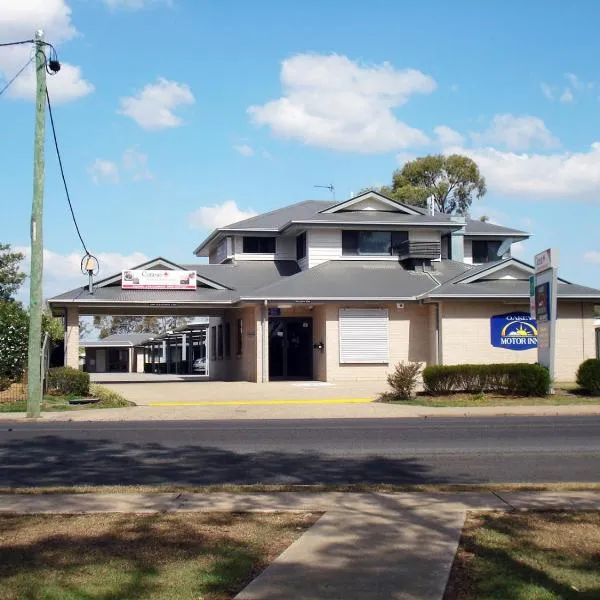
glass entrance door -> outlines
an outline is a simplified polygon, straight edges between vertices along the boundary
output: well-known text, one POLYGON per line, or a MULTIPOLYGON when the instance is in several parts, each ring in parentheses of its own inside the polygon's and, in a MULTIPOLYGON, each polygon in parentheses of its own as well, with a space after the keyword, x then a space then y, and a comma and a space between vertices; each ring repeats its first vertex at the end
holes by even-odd
POLYGON ((286 379, 311 380, 313 375, 312 318, 292 318, 269 318, 269 380, 286 379))

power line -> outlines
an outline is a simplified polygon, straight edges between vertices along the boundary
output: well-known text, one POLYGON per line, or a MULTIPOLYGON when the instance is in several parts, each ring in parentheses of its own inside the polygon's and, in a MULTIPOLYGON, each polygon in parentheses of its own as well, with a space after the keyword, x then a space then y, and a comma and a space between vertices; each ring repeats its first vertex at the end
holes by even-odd
POLYGON ((0 47, 4 47, 20 45, 26 44, 35 43, 35 40, 31 39, 27 40, 25 40, 13 42, 4 43, 0 43, 0 47))
POLYGON ((36 57, 31 57, 27 63, 13 76, 11 80, 6 83, 4 87, 0 90, 0 97, 10 86, 25 70, 31 63, 34 59, 36 57))
POLYGON ((50 120, 54 143, 59 165, 62 179, 70 211, 75 228, 84 250, 86 254, 91 256, 87 248, 80 231, 74 211, 70 197, 70 195, 64 172, 62 161, 57 138, 51 103, 48 91, 46 88, 46 96, 50 120))

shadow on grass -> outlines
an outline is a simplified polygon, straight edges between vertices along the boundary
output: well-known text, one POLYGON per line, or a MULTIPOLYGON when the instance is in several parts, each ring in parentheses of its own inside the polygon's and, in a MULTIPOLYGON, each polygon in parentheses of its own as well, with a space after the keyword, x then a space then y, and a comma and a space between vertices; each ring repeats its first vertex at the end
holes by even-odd
POLYGON ((99 516, 58 516, 0 517, 0 527, 11 532, 11 542, 0 544, 0 580, 2 587, 1 597, 14 599, 63 598, 82 600, 163 599, 231 598, 273 559, 272 540, 264 540, 264 535, 271 538, 283 537, 284 541, 278 540, 275 550, 276 555, 300 533, 301 517, 297 516, 279 524, 263 516, 249 515, 207 515, 191 517, 185 514, 140 516, 111 514, 99 516), (266 528, 262 534, 253 530, 253 526, 266 528))
POLYGON ((540 598, 551 600, 597 600, 600 596, 600 524, 597 513, 593 513, 591 531, 580 537, 568 533, 570 527, 580 527, 585 521, 587 513, 545 511, 526 513, 486 514, 475 517, 464 530, 459 551, 454 562, 444 600, 490 600, 498 598, 518 598, 524 600, 540 598))

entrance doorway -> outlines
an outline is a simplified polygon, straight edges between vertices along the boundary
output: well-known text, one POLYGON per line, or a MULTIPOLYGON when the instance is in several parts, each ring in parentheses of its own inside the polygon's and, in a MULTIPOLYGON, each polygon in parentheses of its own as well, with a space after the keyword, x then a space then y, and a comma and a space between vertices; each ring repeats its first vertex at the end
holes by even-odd
POLYGON ((291 380, 311 380, 313 375, 312 324, 312 318, 278 317, 269 319, 269 380, 276 380, 286 379, 291 380))

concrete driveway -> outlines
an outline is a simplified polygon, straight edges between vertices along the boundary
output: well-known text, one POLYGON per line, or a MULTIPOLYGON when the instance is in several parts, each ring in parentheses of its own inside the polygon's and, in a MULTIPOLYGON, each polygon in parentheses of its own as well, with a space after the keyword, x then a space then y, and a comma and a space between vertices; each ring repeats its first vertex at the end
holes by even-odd
POLYGON ((262 384, 247 382, 234 382, 212 381, 197 376, 183 375, 125 374, 91 374, 91 380, 113 390, 138 405, 161 406, 201 406, 209 404, 280 404, 304 402, 309 403, 366 403, 371 401, 386 388, 385 382, 357 382, 338 384, 331 384, 320 382, 273 382, 262 384))

